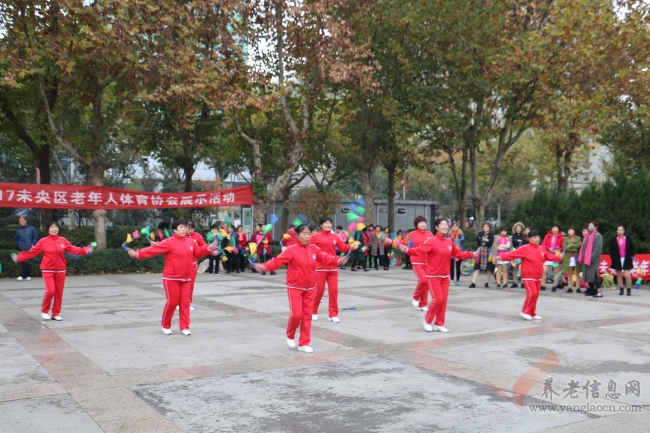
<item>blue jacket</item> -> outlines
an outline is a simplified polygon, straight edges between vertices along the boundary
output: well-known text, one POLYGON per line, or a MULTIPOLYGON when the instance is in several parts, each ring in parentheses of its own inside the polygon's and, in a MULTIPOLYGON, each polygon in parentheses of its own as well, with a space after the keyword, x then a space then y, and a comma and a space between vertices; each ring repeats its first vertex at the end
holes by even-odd
POLYGON ((19 251, 28 251, 38 242, 39 238, 37 230, 32 225, 26 225, 26 226, 18 228, 15 235, 15 243, 19 251))

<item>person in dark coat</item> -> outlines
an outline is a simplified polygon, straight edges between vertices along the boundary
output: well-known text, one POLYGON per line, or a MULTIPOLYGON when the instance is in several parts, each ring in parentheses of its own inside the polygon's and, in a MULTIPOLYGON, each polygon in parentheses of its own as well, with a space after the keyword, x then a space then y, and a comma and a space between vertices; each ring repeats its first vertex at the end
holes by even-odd
POLYGON ((609 251, 611 259, 611 269, 617 270, 617 279, 620 291, 618 295, 624 295, 624 290, 623 286, 625 281, 627 288, 627 295, 631 296, 632 283, 630 274, 633 267, 633 260, 635 252, 635 247, 631 238, 626 234, 624 225, 619 225, 617 229, 617 235, 613 237, 610 243, 609 251))
POLYGON ((598 274, 603 244, 603 240, 602 236, 598 231, 598 224, 595 220, 588 223, 588 234, 583 239, 581 247, 579 251, 578 262, 582 266, 583 280, 589 284, 589 289, 585 292, 585 296, 591 296, 595 298, 603 298, 602 293, 599 293, 600 283, 600 279, 598 274))
MULTIPOLYGON (((18 219, 19 227, 15 234, 15 243, 19 252, 28 251, 38 242, 39 238, 38 233, 35 227, 28 225, 26 220, 23 216, 18 219)), ((29 265, 29 261, 21 262, 21 273, 17 280, 20 281, 27 280, 27 281, 31 280, 31 274, 29 265)))

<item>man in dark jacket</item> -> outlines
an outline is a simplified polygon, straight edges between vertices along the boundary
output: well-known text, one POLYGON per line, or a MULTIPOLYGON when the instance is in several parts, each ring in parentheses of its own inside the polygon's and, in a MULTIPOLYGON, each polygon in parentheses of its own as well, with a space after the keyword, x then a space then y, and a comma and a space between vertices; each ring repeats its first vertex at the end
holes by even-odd
MULTIPOLYGON (((20 227, 17 230, 15 236, 15 244, 20 252, 29 250, 37 243, 39 239, 37 230, 33 226, 29 225, 24 217, 20 217, 18 222, 20 227)), ((27 281, 31 280, 31 275, 29 265, 29 261, 21 262, 21 274, 17 279, 20 281, 27 280, 27 281)))

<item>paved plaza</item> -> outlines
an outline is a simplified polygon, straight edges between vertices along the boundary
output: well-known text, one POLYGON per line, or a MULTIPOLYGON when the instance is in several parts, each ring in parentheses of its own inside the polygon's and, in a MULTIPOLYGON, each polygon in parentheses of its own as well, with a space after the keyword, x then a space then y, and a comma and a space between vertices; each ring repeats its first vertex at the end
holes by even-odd
POLYGON ((39 311, 43 281, 38 277, 29 282, 0 279, 0 432, 436 432, 649 432, 650 424, 650 290, 628 297, 606 288, 603 300, 575 294, 543 292, 537 307, 543 321, 526 321, 518 316, 524 297, 524 289, 469 289, 467 277, 450 290, 446 324, 450 333, 424 332, 421 313, 410 304, 415 278, 412 272, 391 267, 391 271, 340 272, 340 324, 327 322, 327 296, 321 305, 320 318, 312 326, 312 355, 288 348, 285 336, 288 308, 283 269, 275 276, 249 273, 197 276, 190 337, 180 334, 176 315, 170 336, 163 335, 159 323, 165 299, 160 274, 68 277, 60 322, 41 320, 39 311))

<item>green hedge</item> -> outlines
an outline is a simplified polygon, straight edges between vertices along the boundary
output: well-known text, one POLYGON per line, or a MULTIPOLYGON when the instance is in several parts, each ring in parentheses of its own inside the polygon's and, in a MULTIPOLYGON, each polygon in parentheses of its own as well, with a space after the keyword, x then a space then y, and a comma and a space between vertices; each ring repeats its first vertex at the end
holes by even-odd
MULTIPOLYGON (((66 254, 68 275, 92 275, 115 274, 150 273, 161 273, 164 265, 164 259, 162 255, 151 259, 139 260, 132 259, 121 249, 109 249, 107 250, 96 250, 90 256, 77 258, 73 256, 66 254)), ((20 265, 12 262, 10 254, 16 250, 0 250, 0 263, 2 266, 2 273, 0 277, 8 277, 15 278, 19 276, 20 272, 20 265)), ((30 268, 33 276, 41 276, 40 267, 41 255, 30 262, 30 268)))
POLYGON ((604 249, 606 253, 609 246, 609 239, 614 236, 618 225, 622 224, 626 226, 626 232, 635 242, 637 253, 650 253, 650 202, 645 194, 650 190, 650 173, 644 168, 632 176, 620 176, 616 181, 590 185, 581 192, 569 191, 560 193, 553 190, 539 189, 531 199, 519 203, 508 219, 506 226, 511 227, 515 222, 520 221, 538 230, 543 237, 554 223, 560 224, 564 231, 571 225, 576 227, 580 236, 582 227, 587 225, 588 221, 595 220, 599 223, 601 233, 604 239, 604 249))

